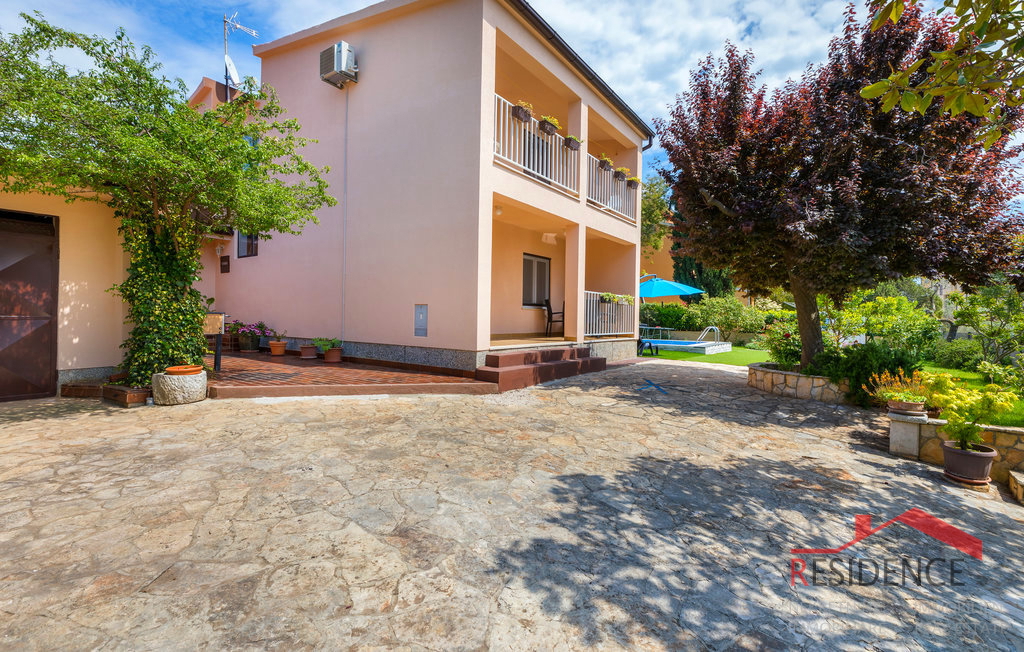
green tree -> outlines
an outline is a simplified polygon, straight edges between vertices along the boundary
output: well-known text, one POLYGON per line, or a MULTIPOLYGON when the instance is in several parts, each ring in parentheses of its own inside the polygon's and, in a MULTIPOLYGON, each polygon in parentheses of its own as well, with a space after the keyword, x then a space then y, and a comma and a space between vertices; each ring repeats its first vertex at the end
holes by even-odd
POLYGON ((132 326, 123 363, 132 385, 149 385, 151 374, 171 364, 201 362, 206 346, 202 325, 207 302, 192 285, 199 277, 201 248, 208 233, 235 229, 249 234, 297 233, 305 222, 316 221, 314 211, 335 201, 327 193, 323 173, 296 153, 307 141, 297 136, 299 125, 294 120, 278 120, 282 110, 273 93, 248 79, 239 99, 202 113, 188 107, 185 85, 162 77, 152 49, 134 46, 121 29, 109 40, 63 30, 48 23, 39 15, 22 15, 28 25, 20 33, 0 34, 0 178, 6 179, 6 192, 36 192, 64 197, 68 201, 97 201, 113 208, 129 261, 126 280, 113 288, 129 304, 128 319, 132 326), (78 71, 60 63, 56 53, 70 49, 83 55, 88 67, 78 71))
POLYGON ((1003 283, 980 288, 973 294, 952 294, 950 300, 954 306, 954 319, 960 324, 968 326, 978 333, 985 359, 990 362, 1000 364, 1006 363, 1015 355, 1024 354, 1024 296, 1011 285, 1003 283))
POLYGON ((696 295, 691 299, 699 301, 706 297, 730 297, 734 295, 735 288, 728 270, 715 269, 704 265, 691 256, 683 255, 678 245, 673 245, 673 258, 674 280, 704 290, 705 295, 696 295))
MULTIPOLYGON (((894 61, 899 68, 888 77, 863 88, 862 95, 867 98, 882 97, 885 112, 899 106, 904 110, 923 113, 934 101, 939 100, 941 109, 955 115, 966 112, 982 118, 988 126, 983 135, 987 147, 1001 138, 1005 124, 1003 112, 1005 107, 1017 107, 1024 101, 1024 58, 1020 54, 1024 47, 1024 9, 1020 2, 1005 0, 943 0, 939 12, 952 15, 951 28, 956 37, 955 42, 902 65, 894 61)), ((907 6, 917 4, 918 0, 870 0, 875 13, 871 29, 878 29, 890 21, 895 23, 904 18, 907 6)), ((910 14, 909 20, 917 20, 917 14, 910 14)))
POLYGON ((641 193, 641 246, 653 250, 660 250, 663 244, 663 239, 670 231, 671 210, 669 204, 669 185, 661 176, 651 175, 644 182, 641 193))

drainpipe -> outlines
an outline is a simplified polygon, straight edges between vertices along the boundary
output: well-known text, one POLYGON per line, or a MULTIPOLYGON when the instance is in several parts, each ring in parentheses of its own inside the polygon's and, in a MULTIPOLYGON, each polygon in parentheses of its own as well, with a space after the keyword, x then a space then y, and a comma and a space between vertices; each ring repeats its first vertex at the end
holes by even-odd
POLYGON ((647 143, 642 147, 641 152, 646 151, 651 148, 654 144, 654 137, 652 136, 647 139, 647 143))

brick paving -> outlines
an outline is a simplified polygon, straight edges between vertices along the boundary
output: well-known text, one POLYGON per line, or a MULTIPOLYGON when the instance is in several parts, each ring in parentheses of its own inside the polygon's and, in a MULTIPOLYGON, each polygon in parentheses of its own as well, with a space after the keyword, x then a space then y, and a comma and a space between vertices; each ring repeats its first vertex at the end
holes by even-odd
MULTIPOLYGON (((221 372, 211 372, 209 384, 211 398, 241 398, 263 396, 298 396, 373 393, 493 393, 497 389, 496 385, 463 377, 343 362, 327 364, 320 360, 307 360, 292 356, 271 356, 267 354, 249 354, 242 356, 223 356, 221 372)), ((212 367, 213 359, 210 355, 205 362, 212 367)))

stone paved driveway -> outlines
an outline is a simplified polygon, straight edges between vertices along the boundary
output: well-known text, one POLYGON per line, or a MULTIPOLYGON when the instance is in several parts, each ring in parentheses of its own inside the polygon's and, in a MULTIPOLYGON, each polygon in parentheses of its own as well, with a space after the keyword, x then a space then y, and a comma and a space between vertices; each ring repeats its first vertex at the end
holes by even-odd
POLYGON ((889 457, 884 450, 884 420, 871 413, 770 397, 746 388, 744 370, 689 363, 652 362, 500 396, 229 400, 168 408, 109 409, 81 399, 0 405, 0 649, 301 649, 305 648, 508 649, 1018 649, 1024 648, 1023 509, 992 492, 984 496, 945 484, 937 469, 889 457), (948 562, 935 563, 937 586, 862 586, 790 586, 791 547, 834 547, 853 538, 854 514, 873 514, 877 525, 916 506, 983 540, 985 558, 979 562, 902 524, 893 525, 843 553, 841 564, 889 559, 958 558, 962 586, 948 586, 948 562))

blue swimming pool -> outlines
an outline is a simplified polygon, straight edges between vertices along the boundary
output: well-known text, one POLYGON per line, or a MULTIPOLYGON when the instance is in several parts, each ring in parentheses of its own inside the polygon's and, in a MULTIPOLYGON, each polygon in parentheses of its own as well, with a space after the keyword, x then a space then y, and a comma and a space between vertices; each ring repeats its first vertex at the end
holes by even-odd
POLYGON ((708 355, 732 351, 732 344, 728 342, 698 341, 670 340, 662 339, 645 339, 660 350, 675 350, 707 354, 708 355))

